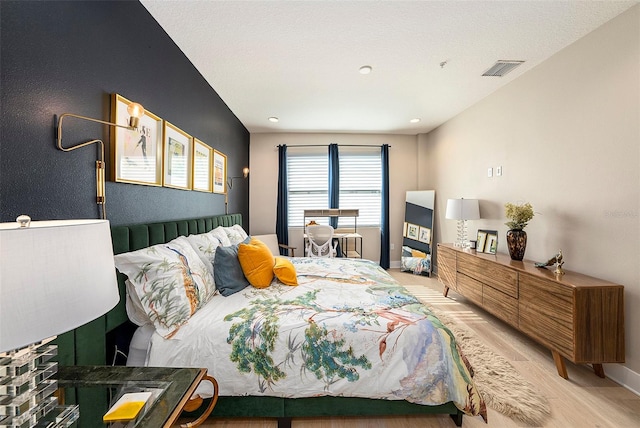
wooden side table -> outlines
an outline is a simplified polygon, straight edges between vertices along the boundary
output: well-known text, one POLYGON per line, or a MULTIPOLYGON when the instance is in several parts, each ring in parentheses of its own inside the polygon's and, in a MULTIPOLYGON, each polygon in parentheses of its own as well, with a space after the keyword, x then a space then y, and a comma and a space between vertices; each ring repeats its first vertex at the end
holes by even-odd
MULTIPOLYGON (((125 389, 149 390, 154 392, 154 396, 136 419, 120 426, 128 428, 146 428, 171 427, 177 420, 181 412, 189 403, 191 396, 202 381, 212 382, 214 389, 214 395, 205 412, 195 421, 181 425, 185 427, 197 427, 207 418, 215 406, 218 398, 218 386, 215 379, 207 375, 207 370, 202 368, 138 367, 114 366, 60 366, 58 372, 58 385, 65 390, 66 401, 76 401, 80 406, 79 428, 101 426, 103 416, 117 397, 118 391, 125 389)), ((195 410, 192 405, 190 411, 195 410)))

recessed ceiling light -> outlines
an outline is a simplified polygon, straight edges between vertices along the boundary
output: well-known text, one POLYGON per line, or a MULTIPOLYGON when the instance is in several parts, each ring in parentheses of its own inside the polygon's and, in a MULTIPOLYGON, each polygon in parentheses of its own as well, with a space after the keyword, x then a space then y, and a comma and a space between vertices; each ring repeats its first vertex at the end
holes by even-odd
POLYGON ((414 118, 410 120, 410 123, 417 123, 421 121, 421 119, 419 118, 414 118))
POLYGON ((360 67, 359 71, 361 75, 362 74, 367 74, 371 73, 372 69, 372 67, 367 65, 360 67))
POLYGON ((273 116, 268 118, 269 121, 275 123, 279 122, 279 119, 276 117, 273 116))

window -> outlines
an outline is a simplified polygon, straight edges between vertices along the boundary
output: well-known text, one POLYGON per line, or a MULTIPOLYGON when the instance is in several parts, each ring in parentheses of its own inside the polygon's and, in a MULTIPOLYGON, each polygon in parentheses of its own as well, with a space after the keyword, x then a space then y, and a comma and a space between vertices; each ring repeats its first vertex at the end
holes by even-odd
POLYGON ((288 224, 290 227, 297 226, 303 226, 303 211, 306 209, 319 209, 328 208, 328 156, 325 148, 324 152, 315 151, 312 153, 287 153, 288 213, 288 224))
MULTIPOLYGON (((358 226, 380 226, 382 174, 380 150, 372 147, 340 147, 339 162, 340 183, 339 208, 346 209, 359 209, 358 226)), ((288 152, 287 157, 288 187, 288 202, 289 206, 288 223, 290 227, 302 227, 304 222, 303 213, 304 209, 322 209, 329 208, 328 179, 328 157, 327 148, 297 148, 288 152)), ((343 217, 339 219, 338 227, 349 228, 354 226, 354 218, 343 217)), ((328 219, 319 219, 319 223, 327 223, 328 219)))
MULTIPOLYGON (((359 209, 358 226, 380 226, 382 177, 380 149, 368 148, 367 150, 347 151, 339 155, 340 186, 339 203, 341 209, 359 209)), ((354 218, 339 218, 338 227, 354 227, 354 218)))

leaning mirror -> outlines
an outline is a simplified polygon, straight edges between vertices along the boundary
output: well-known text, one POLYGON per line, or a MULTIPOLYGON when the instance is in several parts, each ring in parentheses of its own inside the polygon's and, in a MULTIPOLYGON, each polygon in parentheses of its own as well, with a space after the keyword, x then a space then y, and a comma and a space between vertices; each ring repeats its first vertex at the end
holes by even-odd
POLYGON ((403 227, 403 240, 401 260, 401 270, 418 274, 429 276, 431 275, 431 243, 432 245, 435 192, 434 190, 427 190, 423 191, 406 191, 405 215, 405 219, 403 227))

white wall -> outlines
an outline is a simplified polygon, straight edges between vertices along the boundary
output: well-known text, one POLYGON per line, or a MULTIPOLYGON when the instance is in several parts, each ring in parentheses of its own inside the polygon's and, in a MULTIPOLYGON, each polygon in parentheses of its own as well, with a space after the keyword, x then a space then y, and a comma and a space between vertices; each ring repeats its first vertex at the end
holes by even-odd
MULTIPOLYGON (((250 141, 250 196, 249 201, 250 233, 255 234, 275 233, 278 169, 278 152, 276 146, 280 144, 295 145, 327 145, 331 143, 350 145, 390 145, 390 238, 394 248, 391 252, 392 265, 399 265, 402 241, 402 229, 404 218, 405 194, 406 190, 422 190, 417 187, 418 153, 416 136, 404 135, 358 134, 316 134, 294 133, 272 133, 268 134, 252 134, 250 141)), ((363 235, 363 257, 371 260, 379 261, 380 249, 380 237, 378 228, 359 228, 358 232, 363 235)), ((302 256, 302 228, 292 229, 290 231, 290 245, 296 246, 302 256)))
MULTIPOLYGON (((640 220, 640 5, 634 7, 588 35, 432 132, 419 136, 419 155, 427 169, 419 177, 419 187, 436 189, 437 205, 443 206, 447 198, 478 198, 481 202, 481 220, 470 222, 470 232, 479 228, 499 230, 499 252, 506 252, 503 204, 507 202, 531 202, 537 214, 527 227, 528 239, 526 258, 541 261, 562 249, 566 268, 625 285, 626 365, 607 365, 606 373, 640 392, 640 220), (487 167, 503 166, 503 177, 487 178, 487 167)), ((453 242, 456 235, 455 222, 444 219, 444 210, 436 210, 436 239, 440 242, 453 242)))

